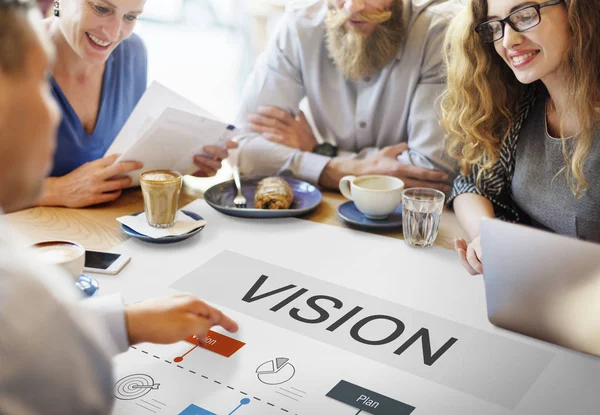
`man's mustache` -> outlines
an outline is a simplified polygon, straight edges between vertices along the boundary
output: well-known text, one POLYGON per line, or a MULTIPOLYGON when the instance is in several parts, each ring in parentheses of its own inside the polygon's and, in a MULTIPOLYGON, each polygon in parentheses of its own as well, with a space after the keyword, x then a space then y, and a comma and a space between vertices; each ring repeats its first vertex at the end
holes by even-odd
POLYGON ((342 26, 349 21, 359 21, 369 23, 377 24, 382 23, 391 19, 392 15, 391 11, 374 12, 366 13, 362 13, 349 14, 342 9, 334 9, 336 8, 330 10, 330 14, 329 18, 331 23, 334 27, 338 27, 342 26))

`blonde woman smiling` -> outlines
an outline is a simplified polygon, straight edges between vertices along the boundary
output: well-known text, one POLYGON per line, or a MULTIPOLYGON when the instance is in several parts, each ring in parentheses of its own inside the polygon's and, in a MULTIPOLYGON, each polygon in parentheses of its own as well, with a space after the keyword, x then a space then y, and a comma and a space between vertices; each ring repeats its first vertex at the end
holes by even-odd
POLYGON ((521 0, 469 0, 467 6, 453 22, 447 34, 448 87, 442 99, 444 126, 449 135, 448 150, 460 163, 462 175, 456 179, 450 201, 471 242, 457 239, 455 246, 463 265, 472 274, 481 273, 483 255, 479 238, 479 224, 482 217, 497 217, 576 237, 600 242, 600 37, 600 9, 598 1, 578 0, 525 1, 521 0))
MULTIPOLYGON (((119 197, 123 188, 131 185, 131 179, 121 175, 143 168, 142 164, 135 162, 115 163, 116 156, 104 157, 105 153, 116 137, 146 89, 147 77, 147 58, 145 46, 140 38, 133 33, 137 19, 143 12, 145 0, 55 0, 53 16, 46 21, 46 26, 56 49, 56 60, 50 77, 52 93, 59 105, 62 113, 52 171, 44 186, 45 190, 37 205, 81 207, 112 201, 119 197)), ((197 175, 208 176, 214 174, 221 164, 221 160, 227 157, 227 149, 210 146, 203 149, 206 154, 193 156, 199 171, 197 175)))

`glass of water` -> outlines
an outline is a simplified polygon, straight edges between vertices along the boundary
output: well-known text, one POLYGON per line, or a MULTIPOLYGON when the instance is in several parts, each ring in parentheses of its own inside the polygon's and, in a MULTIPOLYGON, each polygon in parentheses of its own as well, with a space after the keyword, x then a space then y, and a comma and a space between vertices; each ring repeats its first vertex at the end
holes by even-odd
POLYGON ((409 246, 416 247, 428 247, 432 246, 438 234, 439 226, 444 204, 445 196, 441 191, 427 188, 412 188, 403 191, 402 197, 403 207, 402 211, 404 240, 409 246))

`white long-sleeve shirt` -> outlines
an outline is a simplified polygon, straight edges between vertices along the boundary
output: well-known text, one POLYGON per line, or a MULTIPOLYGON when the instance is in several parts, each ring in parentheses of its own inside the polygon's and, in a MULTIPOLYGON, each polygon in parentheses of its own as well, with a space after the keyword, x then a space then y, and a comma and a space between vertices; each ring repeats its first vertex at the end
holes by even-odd
POLYGON ((407 29, 405 43, 399 48, 396 58, 380 71, 356 82, 347 80, 331 59, 326 44, 326 27, 324 22, 327 10, 326 1, 321 1, 308 8, 286 12, 274 38, 260 59, 245 86, 237 123, 246 138, 241 143, 238 162, 242 173, 249 175, 268 175, 288 171, 303 180, 316 183, 330 158, 273 143, 247 130, 247 115, 257 112, 259 106, 274 106, 297 114, 301 100, 307 98, 318 135, 337 145, 345 157, 365 157, 372 152, 390 145, 407 142, 410 149, 398 158, 402 163, 454 173, 457 165, 444 150, 444 134, 440 126, 437 100, 445 86, 442 52, 443 39, 448 22, 458 8, 456 0, 402 0, 404 4, 404 21, 407 29))
POLYGON ((128 341, 123 306, 120 296, 103 297, 92 300, 82 300, 72 281, 57 268, 37 262, 29 251, 17 249, 19 236, 5 224, 0 215, 0 415, 74 415, 109 414, 113 405, 111 356, 128 349, 128 341))

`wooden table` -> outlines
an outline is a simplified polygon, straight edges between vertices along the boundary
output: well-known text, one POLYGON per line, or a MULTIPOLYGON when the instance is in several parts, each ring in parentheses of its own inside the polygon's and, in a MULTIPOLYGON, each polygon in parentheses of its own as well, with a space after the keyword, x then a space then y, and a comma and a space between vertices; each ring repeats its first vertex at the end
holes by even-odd
MULTIPOLYGON (((140 189, 132 189, 127 191, 116 201, 108 204, 82 209, 75 209, 48 207, 37 207, 5 215, 5 219, 28 238, 32 242, 54 239, 62 239, 71 240, 79 243, 91 250, 109 250, 130 238, 120 230, 119 224, 115 218, 143 210, 143 201, 140 189)), ((311 213, 303 217, 303 219, 325 224, 342 227, 346 226, 336 213, 337 207, 346 200, 339 193, 324 192, 322 203, 311 213)), ((453 249, 453 238, 465 236, 453 212, 445 211, 442 217, 436 245, 444 248, 453 249)), ((196 189, 186 185, 181 200, 181 207, 199 197, 203 194, 196 189)), ((402 229, 392 231, 376 232, 375 233, 395 238, 402 239, 402 229)))

